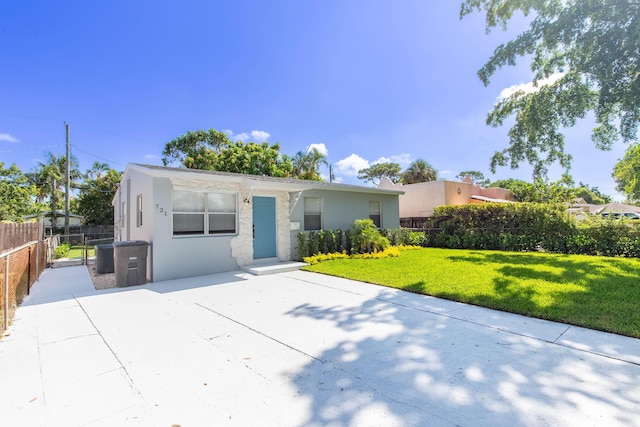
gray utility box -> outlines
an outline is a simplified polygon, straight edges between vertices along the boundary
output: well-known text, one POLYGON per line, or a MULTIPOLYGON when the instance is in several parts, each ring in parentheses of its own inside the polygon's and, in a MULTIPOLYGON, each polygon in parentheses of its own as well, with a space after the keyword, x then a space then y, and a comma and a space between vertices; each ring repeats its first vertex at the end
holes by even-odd
POLYGON ((96 245, 95 249, 96 257, 96 273, 101 274, 114 273, 114 249, 112 244, 103 244, 101 245, 96 245))
POLYGON ((115 268, 116 284, 117 287, 124 287, 138 285, 142 285, 146 283, 147 257, 149 243, 145 241, 121 241, 113 243, 115 268))

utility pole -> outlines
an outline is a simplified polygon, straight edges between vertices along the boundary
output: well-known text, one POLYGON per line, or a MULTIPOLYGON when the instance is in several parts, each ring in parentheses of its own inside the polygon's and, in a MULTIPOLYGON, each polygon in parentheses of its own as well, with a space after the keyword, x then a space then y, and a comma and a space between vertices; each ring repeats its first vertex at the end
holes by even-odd
POLYGON ((65 180, 66 184, 65 189, 65 215, 64 230, 64 234, 68 236, 69 234, 69 221, 70 199, 70 153, 69 130, 69 125, 65 120, 66 136, 66 153, 65 180))

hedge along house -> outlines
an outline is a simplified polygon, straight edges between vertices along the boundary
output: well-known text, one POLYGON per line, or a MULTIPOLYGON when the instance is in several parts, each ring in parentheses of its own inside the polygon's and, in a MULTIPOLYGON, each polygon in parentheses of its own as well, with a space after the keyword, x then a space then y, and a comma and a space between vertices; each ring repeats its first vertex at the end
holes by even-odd
POLYGON ((370 218, 381 228, 399 228, 399 197, 401 191, 322 182, 136 164, 128 164, 113 202, 116 241, 143 240, 151 244, 147 264, 148 281, 157 281, 229 271, 265 261, 290 261, 295 257, 298 232, 304 230, 335 229, 348 229, 355 219, 370 218))

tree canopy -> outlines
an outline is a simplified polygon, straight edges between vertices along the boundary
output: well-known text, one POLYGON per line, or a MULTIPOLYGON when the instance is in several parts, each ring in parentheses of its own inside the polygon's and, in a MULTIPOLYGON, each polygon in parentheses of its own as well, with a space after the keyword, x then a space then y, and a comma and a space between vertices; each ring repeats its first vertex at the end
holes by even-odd
POLYGON ((566 176, 561 180, 553 182, 548 182, 540 178, 535 179, 533 183, 517 179, 511 178, 492 182, 488 187, 496 187, 508 189, 512 192, 515 200, 519 202, 544 203, 562 203, 569 202, 576 197, 576 192, 572 185, 571 180, 566 176))
POLYGON ((292 172, 293 166, 291 160, 288 156, 280 154, 280 148, 279 144, 270 145, 266 142, 259 144, 250 142, 246 144, 242 142, 235 142, 224 146, 218 153, 212 156, 211 170, 278 177, 290 177, 292 172))
POLYGON ((437 172, 430 163, 422 159, 417 159, 411 163, 407 169, 401 174, 401 182, 404 184, 410 184, 423 182, 434 181, 438 179, 437 172))
POLYGON ((106 171, 101 168, 102 172, 95 174, 95 168, 91 169, 87 172, 87 176, 76 199, 72 200, 72 211, 83 216, 83 223, 87 225, 106 225, 113 224, 114 216, 112 201, 115 193, 119 185, 122 173, 107 167, 106 171), (89 178, 94 175, 96 178, 89 178))
POLYGON ((211 129, 207 131, 201 130, 187 133, 167 143, 163 151, 162 161, 165 166, 173 164, 177 164, 183 167, 195 169, 212 170, 279 177, 291 177, 293 166, 290 156, 280 154, 280 144, 270 144, 266 142, 259 144, 251 142, 247 143, 231 141, 225 133, 211 129))
POLYGON ((575 192, 574 196, 584 199, 586 203, 593 204, 606 204, 612 202, 612 197, 603 193, 596 187, 590 186, 587 184, 580 182, 578 186, 574 190, 575 192))
POLYGON ((325 155, 320 152, 317 148, 313 147, 314 148, 307 147, 306 151, 298 151, 292 160, 293 169, 291 175, 295 178, 307 180, 322 181, 322 178, 319 170, 321 165, 327 165, 327 159, 325 155))
POLYGON ((381 181, 385 177, 392 181, 394 184, 400 181, 401 166, 397 163, 393 162, 387 162, 385 163, 379 163, 358 171, 358 179, 378 185, 381 181))
MULTIPOLYGON (((42 203, 47 199, 52 215, 52 219, 55 223, 58 210, 64 208, 64 196, 63 187, 66 191, 66 156, 62 154, 56 155, 50 152, 46 153, 47 159, 45 162, 40 162, 38 167, 32 176, 33 182, 38 190, 38 201, 42 203)), ((69 184, 71 188, 77 186, 78 179, 82 177, 79 167, 78 161, 74 156, 70 156, 70 178, 71 182, 69 184)))
POLYGON ((23 222, 22 216, 34 213, 36 210, 34 200, 37 193, 36 187, 20 169, 14 164, 7 168, 4 167, 4 163, 0 162, 0 221, 4 221, 23 222))
POLYGON ((220 132, 214 129, 200 130, 193 132, 188 132, 165 144, 162 161, 165 166, 178 163, 182 167, 197 169, 212 169, 212 163, 217 153, 221 147, 228 146, 233 143, 224 132, 220 132))
POLYGON ((493 127, 501 126, 508 118, 515 117, 515 123, 508 132, 510 146, 492 155, 491 169, 509 164, 514 169, 525 159, 534 167, 534 176, 545 176, 549 165, 558 163, 566 169, 570 168, 571 154, 565 153, 563 128, 570 127, 593 111, 597 123, 590 136, 596 147, 607 150, 619 139, 628 142, 636 139, 640 114, 640 2, 633 0, 465 0, 461 8, 461 18, 475 11, 484 11, 487 32, 498 26, 505 28, 516 12, 532 17, 529 28, 514 39, 497 47, 493 54, 477 74, 486 86, 492 77, 502 67, 515 65, 519 59, 529 60, 533 75, 534 91, 519 90, 498 102, 488 116, 487 123, 493 127))
POLYGON ((464 180, 467 176, 470 178, 473 184, 481 186, 485 186, 489 184, 490 180, 485 178, 484 174, 482 172, 475 170, 471 170, 467 171, 462 171, 455 177, 460 180, 464 180))
POLYGON ((613 177, 617 184, 617 190, 623 193, 630 202, 640 202, 640 143, 633 143, 626 152, 624 157, 614 166, 613 177))

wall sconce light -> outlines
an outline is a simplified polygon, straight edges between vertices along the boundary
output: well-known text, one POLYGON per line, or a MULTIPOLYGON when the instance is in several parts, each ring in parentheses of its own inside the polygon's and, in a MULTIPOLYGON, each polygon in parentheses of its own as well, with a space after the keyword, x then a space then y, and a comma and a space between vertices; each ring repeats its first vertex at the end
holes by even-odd
POLYGON ((249 206, 250 204, 250 200, 249 198, 245 198, 243 201, 243 202, 245 206, 249 206))
POLYGON ((461 193, 461 189, 459 186, 457 189, 457 194, 460 195, 461 193))

